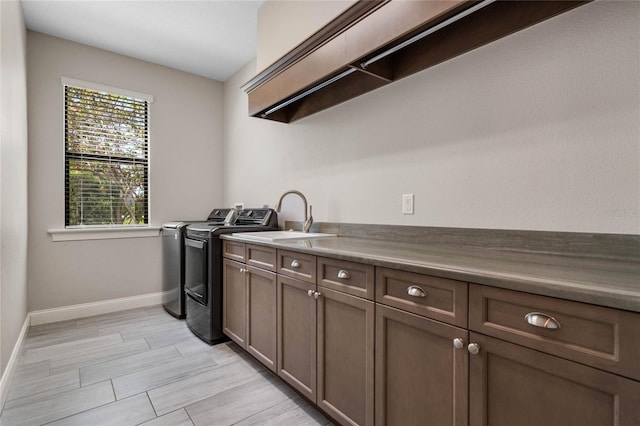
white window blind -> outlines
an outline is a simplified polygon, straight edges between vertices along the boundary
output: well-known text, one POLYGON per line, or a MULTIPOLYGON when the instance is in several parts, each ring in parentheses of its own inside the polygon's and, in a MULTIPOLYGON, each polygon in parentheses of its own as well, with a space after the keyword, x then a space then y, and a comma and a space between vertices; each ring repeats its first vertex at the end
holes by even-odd
POLYGON ((65 227, 87 226, 140 225, 149 223, 149 101, 145 99, 81 87, 63 82, 65 95, 65 227))

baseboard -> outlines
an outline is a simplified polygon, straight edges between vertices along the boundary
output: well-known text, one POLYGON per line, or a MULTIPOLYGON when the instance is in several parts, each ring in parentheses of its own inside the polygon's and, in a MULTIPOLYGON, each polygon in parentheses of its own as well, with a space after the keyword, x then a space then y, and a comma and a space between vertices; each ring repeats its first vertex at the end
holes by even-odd
POLYGON ((31 325, 37 325, 55 322, 75 319, 142 307, 160 304, 162 303, 162 292, 143 295, 83 304, 74 305, 63 307, 30 312, 31 321, 31 325))
POLYGON ((8 363, 5 370, 0 379, 0 412, 4 406, 5 401, 8 394, 15 370, 16 370, 19 355, 22 349, 23 344, 28 332, 30 324, 30 314, 27 314, 24 323, 12 352, 8 363))

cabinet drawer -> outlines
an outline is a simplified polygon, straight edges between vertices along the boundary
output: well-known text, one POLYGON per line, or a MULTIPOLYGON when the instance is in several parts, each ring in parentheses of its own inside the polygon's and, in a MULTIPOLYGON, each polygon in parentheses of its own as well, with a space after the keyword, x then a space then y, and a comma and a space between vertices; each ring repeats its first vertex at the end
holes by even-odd
POLYGON ((375 296, 377 302, 427 317, 462 327, 467 327, 467 309, 468 285, 464 282, 415 273, 383 268, 376 268, 376 285, 375 296))
POLYGON ((472 284, 470 288, 469 300, 470 306, 469 328, 475 331, 598 368, 640 380, 640 363, 637 358, 640 348, 640 314, 526 293, 472 284))
POLYGON ((339 260, 319 257, 317 260, 318 285, 370 300, 374 300, 374 266, 339 260))
POLYGON ((223 257, 241 262, 245 262, 245 243, 241 243, 233 241, 223 240, 223 257))
POLYGON ((316 256, 284 250, 278 250, 277 272, 283 275, 301 280, 306 282, 316 284, 316 256))
POLYGON ((247 244, 245 253, 246 263, 249 265, 275 272, 276 270, 276 264, 277 252, 275 248, 249 244, 247 244))

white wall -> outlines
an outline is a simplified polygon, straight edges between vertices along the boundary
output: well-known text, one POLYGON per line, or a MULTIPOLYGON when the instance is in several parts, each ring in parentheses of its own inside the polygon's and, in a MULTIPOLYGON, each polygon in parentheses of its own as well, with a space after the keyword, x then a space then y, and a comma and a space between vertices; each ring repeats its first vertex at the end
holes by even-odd
POLYGON ((222 201, 223 87, 219 82, 38 33, 28 31, 29 169, 29 311, 138 295, 161 291, 161 241, 160 237, 66 242, 52 242, 47 229, 64 227, 63 90, 60 80, 63 76, 153 95, 155 101, 151 104, 150 175, 151 224, 159 225, 167 221, 205 218, 213 207, 220 206, 222 201))
POLYGON ((27 140, 26 38, 26 33, 21 3, 17 1, 0 1, 0 377, 4 372, 27 315, 27 140))
MULTIPOLYGON (((255 73, 255 64, 249 64, 225 83, 225 202, 242 201, 251 205, 274 204, 282 192, 293 187, 305 193, 313 205, 316 221, 459 227, 640 234, 640 2, 594 2, 388 86, 292 124, 274 123, 247 116, 247 96, 238 88, 255 73), (415 216, 401 215, 401 193, 415 193, 415 216)), ((301 213, 287 205, 286 219, 300 219, 301 213)))

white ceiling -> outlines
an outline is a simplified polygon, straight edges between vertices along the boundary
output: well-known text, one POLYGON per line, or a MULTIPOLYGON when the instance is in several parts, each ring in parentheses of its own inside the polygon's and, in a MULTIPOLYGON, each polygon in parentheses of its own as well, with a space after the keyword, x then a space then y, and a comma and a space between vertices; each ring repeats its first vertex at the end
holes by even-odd
POLYGON ((86 0, 22 0, 27 29, 36 31, 188 72, 222 81, 226 80, 256 55, 257 12, 264 0, 86 0))

